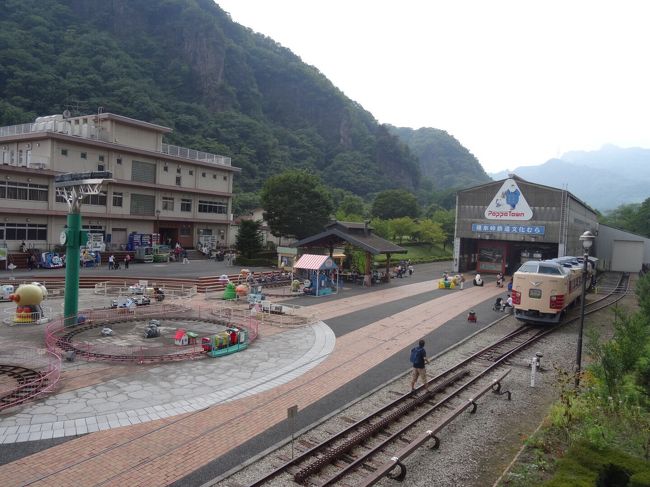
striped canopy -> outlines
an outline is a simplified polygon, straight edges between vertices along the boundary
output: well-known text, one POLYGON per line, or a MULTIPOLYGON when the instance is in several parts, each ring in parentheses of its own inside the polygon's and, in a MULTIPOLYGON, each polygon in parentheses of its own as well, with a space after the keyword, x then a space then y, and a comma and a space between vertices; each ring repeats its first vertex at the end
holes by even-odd
POLYGON ((332 258, 328 255, 324 255, 304 254, 299 259, 294 266, 295 269, 322 270, 333 269, 337 268, 336 264, 332 258))

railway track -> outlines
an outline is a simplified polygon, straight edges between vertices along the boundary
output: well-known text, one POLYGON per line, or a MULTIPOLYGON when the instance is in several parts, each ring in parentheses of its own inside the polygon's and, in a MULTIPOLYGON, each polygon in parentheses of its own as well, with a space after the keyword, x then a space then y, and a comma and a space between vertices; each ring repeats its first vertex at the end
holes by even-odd
MULTIPOLYGON (((348 419, 349 426, 319 443, 304 439, 299 440, 299 453, 294 459, 278 458, 284 464, 249 485, 253 487, 265 485, 315 485, 319 486, 338 485, 371 486, 385 476, 403 481, 407 473, 404 459, 424 444, 431 443, 430 448, 434 449, 440 447, 439 431, 466 411, 474 412, 478 405, 477 400, 490 391, 510 399, 511 393, 503 388, 503 380, 510 371, 508 367, 512 358, 535 342, 559 328, 580 318, 579 313, 570 313, 561 324, 541 328, 524 325, 470 356, 428 381, 428 390, 422 387, 400 397, 360 420, 348 419)), ((585 306, 585 314, 593 313, 618 302, 628 293, 629 276, 621 275, 607 285, 612 291, 585 306)))
POLYGON ((16 387, 1 396, 0 397, 0 411, 26 402, 36 397, 47 390, 49 384, 49 380, 46 374, 33 369, 17 365, 3 364, 0 367, 0 375, 4 375, 9 377, 16 382, 16 387))

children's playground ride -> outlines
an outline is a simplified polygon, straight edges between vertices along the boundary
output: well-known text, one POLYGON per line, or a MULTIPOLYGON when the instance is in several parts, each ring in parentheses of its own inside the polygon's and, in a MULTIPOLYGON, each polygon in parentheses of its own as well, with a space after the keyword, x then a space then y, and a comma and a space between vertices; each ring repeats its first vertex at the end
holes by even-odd
POLYGON ((442 279, 439 280, 438 285, 438 289, 454 289, 460 286, 462 277, 460 275, 456 275, 450 278, 445 272, 445 275, 442 279))
POLYGON ((62 268, 64 265, 63 260, 59 254, 54 252, 42 252, 41 255, 41 261, 40 266, 43 268, 62 268))
POLYGON ((244 350, 248 347, 248 334, 246 330, 233 327, 229 327, 223 332, 207 337, 202 338, 201 345, 210 357, 218 357, 238 352, 244 350))
POLYGON ((0 301, 11 301, 11 300, 10 296, 13 294, 15 289, 13 285, 3 284, 4 285, 0 285, 0 301))
POLYGON ((125 299, 121 296, 116 299, 111 300, 111 308, 130 308, 131 303, 137 306, 149 305, 151 302, 150 298, 142 295, 137 296, 132 296, 125 299))
POLYGON ((166 309, 146 313, 140 316, 137 312, 121 315, 117 309, 117 314, 107 314, 106 310, 86 311, 84 315, 89 317, 84 322, 74 326, 65 326, 63 320, 56 320, 49 325, 46 334, 52 346, 66 352, 74 352, 78 359, 121 363, 130 362, 139 364, 150 363, 163 363, 207 358, 209 350, 214 352, 214 357, 242 350, 258 335, 258 322, 248 310, 238 309, 228 309, 227 317, 208 317, 205 309, 187 308, 167 305, 166 309), (228 333, 229 342, 218 343, 213 340, 201 340, 201 337, 210 337, 217 333, 223 334, 229 328, 236 328, 239 332, 233 336, 231 329, 228 333), (101 336, 102 328, 110 328, 113 332, 112 336, 101 336), (210 347, 204 347, 208 341, 210 347))
POLYGON ((135 250, 134 258, 135 262, 146 263, 150 263, 154 262, 154 252, 153 247, 147 246, 139 246, 135 250))
POLYGON ((10 300, 16 303, 16 311, 13 320, 13 324, 24 323, 30 323, 41 324, 49 322, 50 318, 45 315, 41 305, 42 301, 47 297, 47 289, 41 283, 32 283, 30 284, 22 284, 9 296, 10 300))
POLYGON ((162 262, 169 262, 170 260, 171 248, 167 245, 156 245, 152 247, 153 262, 159 263, 162 262))

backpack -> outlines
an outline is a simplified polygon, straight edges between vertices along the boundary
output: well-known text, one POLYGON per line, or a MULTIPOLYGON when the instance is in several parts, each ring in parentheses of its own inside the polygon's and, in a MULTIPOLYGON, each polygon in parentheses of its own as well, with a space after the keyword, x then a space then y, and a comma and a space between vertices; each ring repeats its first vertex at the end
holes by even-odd
POLYGON ((413 364, 420 361, 422 353, 423 350, 419 347, 414 347, 411 351, 410 358, 410 362, 413 364))

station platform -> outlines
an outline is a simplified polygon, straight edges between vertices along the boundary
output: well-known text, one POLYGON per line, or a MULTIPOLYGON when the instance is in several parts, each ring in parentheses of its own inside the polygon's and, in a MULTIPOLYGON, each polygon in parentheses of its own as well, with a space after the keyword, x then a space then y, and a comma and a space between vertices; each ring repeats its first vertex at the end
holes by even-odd
POLYGON ((488 311, 497 295, 505 291, 489 283, 482 287, 466 286, 465 290, 438 290, 438 279, 442 272, 434 267, 416 269, 415 277, 374 288, 355 288, 327 298, 300 298, 319 322, 296 328, 260 327, 260 337, 244 352, 212 360, 150 366, 132 366, 77 362, 63 374, 63 389, 56 394, 23 407, 11 415, 0 415, 0 485, 106 485, 123 486, 196 485, 215 477, 286 436, 285 424, 287 408, 297 405, 302 414, 298 429, 338 408, 365 391, 409 368, 407 350, 422 337, 426 337, 429 356, 471 334, 497 316, 488 311), (479 323, 469 324, 465 318, 468 309, 478 309, 479 323))

